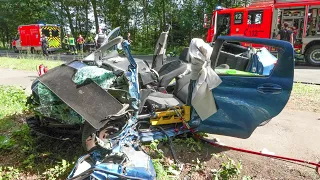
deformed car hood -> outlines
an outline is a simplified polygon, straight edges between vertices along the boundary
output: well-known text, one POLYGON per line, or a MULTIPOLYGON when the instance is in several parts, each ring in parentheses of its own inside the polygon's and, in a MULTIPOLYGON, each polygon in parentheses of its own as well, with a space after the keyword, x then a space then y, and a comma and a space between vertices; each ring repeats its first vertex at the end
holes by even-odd
POLYGON ((72 78, 77 71, 78 70, 66 64, 62 65, 50 70, 45 74, 39 77, 39 81, 52 91, 56 95, 65 103, 74 110, 93 126, 95 129, 99 129, 104 126, 106 122, 104 121, 107 117, 111 115, 116 114, 123 108, 122 104, 118 101, 111 95, 94 82, 89 80, 88 82, 82 85, 76 85, 72 80, 72 78))

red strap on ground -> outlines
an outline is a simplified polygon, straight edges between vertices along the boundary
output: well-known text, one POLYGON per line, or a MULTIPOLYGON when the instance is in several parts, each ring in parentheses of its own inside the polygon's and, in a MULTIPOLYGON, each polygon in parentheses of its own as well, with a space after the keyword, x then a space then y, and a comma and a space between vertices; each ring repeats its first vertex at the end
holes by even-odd
POLYGON ((186 127, 196 138, 208 143, 213 146, 219 147, 221 148, 225 148, 241 152, 258 155, 272 158, 281 159, 289 161, 297 162, 302 163, 309 164, 315 166, 316 166, 316 170, 319 175, 320 175, 320 161, 319 163, 311 162, 303 160, 292 158, 281 156, 266 154, 260 152, 249 150, 239 148, 223 145, 221 145, 205 138, 204 138, 196 133, 194 129, 190 128, 190 126, 185 122, 183 117, 181 117, 185 129, 186 127))
MULTIPOLYGON (((213 142, 212 141, 199 136, 198 134, 196 137, 208 143, 213 146, 224 148, 225 148, 241 152, 243 152, 257 155, 264 156, 272 158, 281 159, 291 161, 297 162, 304 163, 316 166, 318 168, 317 171, 320 171, 319 166, 320 168, 320 163, 311 162, 303 160, 292 158, 281 156, 266 154, 259 152, 249 150, 238 148, 233 147, 224 145, 221 145, 217 143, 213 142)), ((319 173, 320 175, 320 172, 318 172, 319 173)))

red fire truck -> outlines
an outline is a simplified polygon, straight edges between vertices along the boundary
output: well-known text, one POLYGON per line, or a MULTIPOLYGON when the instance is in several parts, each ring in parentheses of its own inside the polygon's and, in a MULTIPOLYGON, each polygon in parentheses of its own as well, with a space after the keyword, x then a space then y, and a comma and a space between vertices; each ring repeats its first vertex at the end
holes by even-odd
POLYGON ((61 25, 49 24, 31 24, 29 25, 22 25, 18 27, 18 33, 12 43, 12 46, 15 52, 24 51, 31 51, 29 52, 41 51, 41 38, 42 34, 45 34, 48 40, 48 51, 54 51, 61 48, 60 26, 61 25))
POLYGON ((275 38, 282 27, 280 26, 285 22, 287 22, 294 32, 295 38, 294 46, 297 51, 301 53, 309 64, 317 66, 320 66, 320 0, 252 0, 252 2, 248 7, 234 8, 225 8, 218 6, 212 14, 210 25, 208 26, 208 19, 206 13, 204 17, 205 20, 204 27, 209 28, 206 41, 211 43, 215 35, 243 36, 265 38, 275 38))

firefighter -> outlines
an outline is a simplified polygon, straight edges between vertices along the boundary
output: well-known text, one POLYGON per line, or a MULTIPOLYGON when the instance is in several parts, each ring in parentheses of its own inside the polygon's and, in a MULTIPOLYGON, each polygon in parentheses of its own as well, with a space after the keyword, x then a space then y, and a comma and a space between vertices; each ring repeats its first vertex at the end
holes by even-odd
POLYGON ((106 38, 107 37, 105 33, 103 33, 101 29, 99 29, 99 33, 97 35, 96 33, 95 41, 96 47, 97 49, 101 47, 102 44, 106 38))
POLYGON ((131 44, 132 43, 131 36, 131 35, 128 31, 127 38, 128 42, 131 44))
POLYGON ((70 47, 69 52, 74 55, 75 54, 77 54, 77 51, 75 43, 75 38, 71 36, 68 37, 69 47, 70 47))
POLYGON ((48 41, 46 36, 44 35, 46 34, 42 34, 41 41, 41 45, 43 53, 45 56, 49 56, 48 51, 48 41))
POLYGON ((77 40, 78 48, 78 49, 82 54, 83 52, 83 47, 85 40, 80 33, 77 40))
POLYGON ((285 21, 284 26, 284 28, 283 29, 279 31, 277 38, 279 40, 287 41, 291 43, 293 46, 293 33, 289 28, 288 22, 287 24, 285 21))
POLYGON ((64 37, 63 41, 63 45, 64 43, 65 49, 69 52, 70 52, 69 39, 70 34, 68 34, 64 37))

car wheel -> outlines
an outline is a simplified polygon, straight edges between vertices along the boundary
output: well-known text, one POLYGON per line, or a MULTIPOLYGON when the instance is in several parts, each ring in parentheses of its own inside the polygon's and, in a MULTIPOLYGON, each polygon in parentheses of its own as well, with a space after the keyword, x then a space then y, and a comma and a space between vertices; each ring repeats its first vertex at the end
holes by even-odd
POLYGON ((83 126, 82 137, 82 147, 85 148, 83 149, 87 151, 87 147, 86 142, 87 138, 93 134, 91 133, 95 133, 96 132, 95 128, 94 128, 86 121, 85 121, 83 126))
POLYGON ((14 45, 13 49, 15 53, 19 53, 19 51, 14 45))
POLYGON ((305 57, 308 63, 313 66, 320 66, 320 45, 316 45, 311 47, 306 51, 305 56, 305 57))
POLYGON ((82 137, 82 145, 85 150, 88 151, 95 145, 91 143, 95 141, 96 140, 91 140, 87 139, 94 133, 101 139, 106 139, 113 138, 120 134, 122 130, 122 129, 126 124, 126 118, 122 118, 111 121, 110 121, 102 128, 98 131, 93 127, 86 121, 85 122, 83 126, 82 137), (87 144, 87 140, 90 140, 88 142, 87 144))

